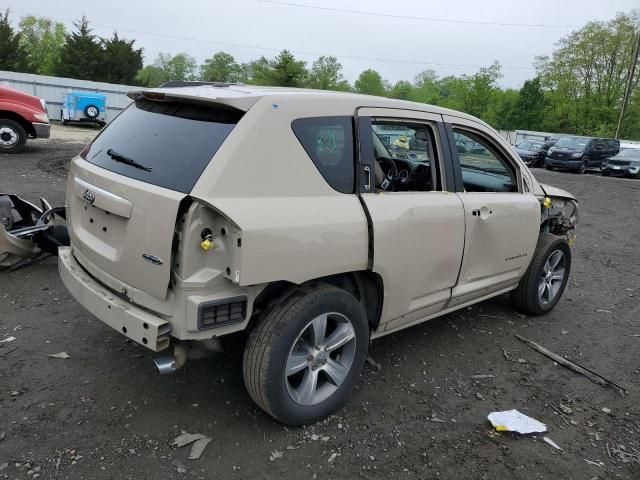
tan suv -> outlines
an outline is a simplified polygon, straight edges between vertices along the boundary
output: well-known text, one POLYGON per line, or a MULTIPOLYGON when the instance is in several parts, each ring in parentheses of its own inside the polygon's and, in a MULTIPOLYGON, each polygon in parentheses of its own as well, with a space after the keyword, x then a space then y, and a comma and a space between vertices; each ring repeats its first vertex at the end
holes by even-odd
POLYGON ((529 314, 543 314, 555 307, 566 285, 571 263, 570 238, 577 219, 577 202, 569 193, 539 184, 508 143, 484 122, 463 113, 422 104, 353 94, 221 84, 185 85, 131 92, 132 104, 71 162, 67 193, 67 218, 72 246, 60 249, 59 270, 65 285, 80 303, 103 322, 151 350, 172 352, 155 360, 163 374, 218 348, 221 337, 247 330, 243 369, 247 391, 260 407, 281 422, 294 425, 317 420, 336 410, 347 398, 361 372, 371 340, 509 291, 517 308, 529 314))

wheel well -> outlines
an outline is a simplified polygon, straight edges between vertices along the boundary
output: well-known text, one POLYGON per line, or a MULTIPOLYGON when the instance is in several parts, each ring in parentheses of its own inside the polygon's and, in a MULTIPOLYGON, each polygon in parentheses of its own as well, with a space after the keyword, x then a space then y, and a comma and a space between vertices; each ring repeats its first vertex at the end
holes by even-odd
POLYGON ((27 121, 20 115, 12 111, 0 110, 0 118, 10 119, 20 124, 26 131, 27 135, 34 136, 36 135, 35 129, 31 123, 27 121))
POLYGON ((298 285, 285 281, 272 282, 255 298, 253 305, 254 314, 258 314, 266 309, 271 308, 294 292, 300 287, 320 283, 328 283, 344 290, 353 295, 364 307, 371 330, 375 330, 379 324, 381 315, 384 293, 383 281, 379 275, 370 271, 356 271, 343 273, 317 278, 298 285))

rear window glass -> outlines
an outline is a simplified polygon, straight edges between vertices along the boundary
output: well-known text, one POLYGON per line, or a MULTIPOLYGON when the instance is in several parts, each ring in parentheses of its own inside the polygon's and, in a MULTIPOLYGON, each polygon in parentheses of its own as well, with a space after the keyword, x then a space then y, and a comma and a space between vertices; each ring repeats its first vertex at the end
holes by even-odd
POLYGON ((214 155, 242 116, 242 112, 195 104, 151 101, 144 99, 133 103, 125 110, 94 140, 84 158, 89 162, 116 173, 148 183, 188 194, 214 155))
POLYGON ((296 136, 315 165, 328 184, 337 191, 344 193, 354 193, 354 157, 352 117, 318 117, 299 119, 292 121, 292 128, 296 136))

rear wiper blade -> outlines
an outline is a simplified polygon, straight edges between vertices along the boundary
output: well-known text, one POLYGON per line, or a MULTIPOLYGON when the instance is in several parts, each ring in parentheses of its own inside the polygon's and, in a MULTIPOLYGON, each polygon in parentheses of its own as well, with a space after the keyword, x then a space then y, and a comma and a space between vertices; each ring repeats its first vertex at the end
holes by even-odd
POLYGON ((115 161, 121 163, 149 172, 153 169, 153 168, 145 166, 126 156, 117 152, 112 149, 108 149, 106 153, 115 161))

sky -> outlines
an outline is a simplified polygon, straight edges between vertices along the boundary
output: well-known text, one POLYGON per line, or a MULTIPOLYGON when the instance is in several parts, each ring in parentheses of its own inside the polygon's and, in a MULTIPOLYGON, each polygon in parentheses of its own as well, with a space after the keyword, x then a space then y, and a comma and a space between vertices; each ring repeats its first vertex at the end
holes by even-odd
POLYGON ((525 80, 534 76, 534 56, 551 54, 557 40, 593 20, 609 21, 620 11, 628 12, 638 7, 638 0, 450 0, 446 1, 408 0, 212 0, 0 0, 0 10, 10 9, 15 24, 21 16, 32 14, 62 21, 71 29, 73 20, 86 14, 96 35, 107 37, 116 29, 121 37, 136 40, 137 46, 144 48, 145 63, 151 63, 160 52, 174 54, 185 51, 200 62, 221 50, 230 53, 241 63, 263 56, 269 58, 286 48, 310 65, 320 55, 338 56, 346 79, 352 83, 363 69, 374 68, 388 81, 411 80, 422 70, 433 69, 441 76, 471 74, 496 60, 503 66, 502 87, 519 88, 525 80))

